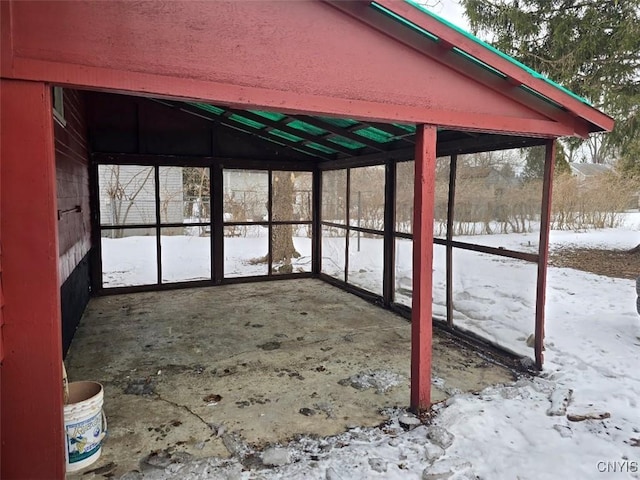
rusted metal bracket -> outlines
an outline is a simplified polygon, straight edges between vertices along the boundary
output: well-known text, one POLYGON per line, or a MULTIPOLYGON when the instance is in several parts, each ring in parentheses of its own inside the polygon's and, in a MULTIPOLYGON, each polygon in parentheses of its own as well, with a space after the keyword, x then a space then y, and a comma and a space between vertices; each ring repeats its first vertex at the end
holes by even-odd
POLYGON ((57 219, 59 220, 61 219, 63 215, 65 215, 69 213, 78 212, 78 213, 82 212, 82 208, 81 205, 76 205, 75 207, 67 209, 61 210, 57 210, 57 219))

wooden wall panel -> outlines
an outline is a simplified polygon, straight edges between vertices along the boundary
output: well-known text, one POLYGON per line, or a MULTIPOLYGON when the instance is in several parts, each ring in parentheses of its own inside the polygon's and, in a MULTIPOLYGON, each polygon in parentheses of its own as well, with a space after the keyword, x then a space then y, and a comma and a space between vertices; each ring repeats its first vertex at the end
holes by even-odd
POLYGON ((58 204, 59 211, 71 210, 79 204, 81 212, 71 211, 67 213, 61 213, 58 225, 59 233, 60 277, 60 284, 64 283, 74 269, 91 249, 90 232, 90 221, 87 128, 83 92, 69 89, 64 89, 64 113, 66 125, 62 125, 56 119, 54 123, 55 141, 56 177, 58 204))
POLYGON ((86 92, 88 124, 90 143, 89 149, 93 152, 161 155, 173 155, 185 157, 217 157, 249 160, 304 161, 314 160, 310 156, 282 146, 263 140, 258 137, 154 101, 147 98, 94 92, 86 92))

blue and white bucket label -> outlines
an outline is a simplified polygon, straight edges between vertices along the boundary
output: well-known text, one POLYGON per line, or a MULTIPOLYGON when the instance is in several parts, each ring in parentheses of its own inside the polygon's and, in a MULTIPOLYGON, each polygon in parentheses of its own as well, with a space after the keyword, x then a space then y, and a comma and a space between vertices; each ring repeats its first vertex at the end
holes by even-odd
POLYGON ((97 414, 85 420, 69 424, 66 427, 68 458, 69 464, 77 463, 89 457, 98 451, 100 447, 103 435, 102 434, 103 429, 101 411, 97 414))

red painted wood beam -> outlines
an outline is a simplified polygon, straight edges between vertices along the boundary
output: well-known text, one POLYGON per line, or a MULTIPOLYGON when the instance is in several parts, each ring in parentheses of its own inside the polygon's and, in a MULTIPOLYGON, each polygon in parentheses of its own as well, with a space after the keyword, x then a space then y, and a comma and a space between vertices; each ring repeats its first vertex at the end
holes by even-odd
POLYGON ((537 78, 508 60, 473 41, 463 34, 451 28, 420 11, 409 3, 399 0, 376 0, 377 3, 421 27, 449 44, 454 45, 472 56, 498 70, 517 83, 528 86, 537 92, 558 103, 574 113, 591 122, 605 131, 612 131, 615 121, 609 116, 554 87, 541 78, 537 78))
POLYGON ((418 412, 428 410, 431 403, 432 324, 432 276, 433 254, 433 228, 435 193, 435 174, 437 127, 430 125, 418 125, 416 129, 416 140, 413 231, 413 269, 411 355, 411 410, 418 412))
POLYGON ((549 239, 551 216, 552 192, 556 145, 554 140, 549 140, 546 145, 545 154, 545 161, 543 183, 543 192, 541 212, 541 225, 539 241, 539 254, 537 276, 536 309, 535 326, 535 343, 534 345, 536 368, 542 370, 544 359, 543 355, 545 328, 545 314, 546 292, 547 269, 548 263, 549 239))
POLYGON ((496 115, 481 113, 422 108, 410 105, 383 104, 371 101, 347 99, 251 87, 133 72, 126 72, 94 67, 72 68, 68 66, 35 60, 16 58, 10 77, 36 80, 45 79, 51 83, 82 89, 89 89, 114 93, 142 95, 179 101, 202 101, 237 108, 265 109, 293 115, 321 115, 346 117, 365 122, 373 121, 399 123, 429 123, 449 127, 482 132, 549 137, 572 136, 576 134, 574 126, 547 120, 496 115))
POLYGON ((2 79, 0 83, 0 183, 0 229, 2 233, 2 273, 4 300, 3 315, 5 324, 3 328, 5 355, 2 365, 2 382, 0 404, 1 434, 0 477, 4 479, 25 478, 64 479, 65 453, 63 438, 63 418, 61 325, 58 268, 58 247, 56 185, 52 113, 50 88, 46 84, 2 79))

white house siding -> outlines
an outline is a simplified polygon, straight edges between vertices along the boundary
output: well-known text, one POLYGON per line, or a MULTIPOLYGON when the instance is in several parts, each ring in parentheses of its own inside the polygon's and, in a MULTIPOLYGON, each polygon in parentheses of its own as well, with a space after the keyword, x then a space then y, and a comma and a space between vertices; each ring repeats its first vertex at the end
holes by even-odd
POLYGON ((161 219, 162 223, 182 223, 184 219, 184 208, 183 171, 182 167, 160 167, 159 175, 160 183, 160 203, 161 219))
MULTIPOLYGON (((152 224, 156 223, 155 180, 153 167, 147 167, 131 165, 100 165, 98 170, 100 209, 100 225, 129 225, 152 224)), ((181 167, 160 167, 160 205, 161 219, 163 223, 181 223, 183 219, 183 183, 181 167)), ((122 233, 126 236, 134 234, 139 235, 143 232, 136 230, 128 232, 126 230, 122 233)), ((153 234, 153 229, 145 229, 144 234, 153 234)))
MULTIPOLYGON (((269 191, 268 184, 268 171, 224 169, 223 176, 224 216, 226 221, 232 222, 249 221, 266 221, 268 216, 267 209, 269 191)), ((300 172, 295 175, 294 184, 294 220, 310 220, 312 177, 310 172, 300 172)))

